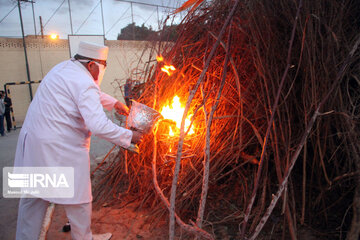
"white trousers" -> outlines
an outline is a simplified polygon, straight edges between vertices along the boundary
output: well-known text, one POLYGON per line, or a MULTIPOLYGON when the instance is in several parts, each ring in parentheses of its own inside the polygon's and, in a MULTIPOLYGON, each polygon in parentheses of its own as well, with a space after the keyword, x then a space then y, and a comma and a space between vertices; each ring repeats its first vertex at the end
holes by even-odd
MULTIPOLYGON (((16 240, 38 240, 43 220, 48 206, 49 206, 49 202, 42 199, 36 198, 24 198, 20 199, 17 223, 16 236, 16 240)), ((65 207, 66 214, 70 222, 71 228, 71 236, 73 240, 92 240, 91 223, 91 219, 92 205, 90 201, 90 203, 69 205, 61 205, 65 207)))

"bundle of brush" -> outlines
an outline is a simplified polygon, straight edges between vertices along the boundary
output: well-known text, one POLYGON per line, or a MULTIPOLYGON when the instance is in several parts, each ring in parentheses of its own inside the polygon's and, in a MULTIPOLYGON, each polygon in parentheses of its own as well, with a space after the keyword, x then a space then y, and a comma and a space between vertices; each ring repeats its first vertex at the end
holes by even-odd
MULTIPOLYGON (((105 192, 116 197, 127 193, 140 199, 141 206, 150 206, 154 218, 166 215, 175 207, 176 216, 185 222, 196 220, 198 226, 216 234, 219 226, 226 225, 228 234, 235 236, 258 234, 270 214, 275 219, 283 217, 289 229, 280 233, 296 238, 296 222, 309 225, 323 232, 322 236, 337 235, 348 230, 340 221, 344 221, 350 225, 351 215, 346 214, 351 203, 355 185, 356 192, 360 193, 360 185, 355 177, 360 168, 359 132, 356 123, 359 119, 359 54, 355 40, 360 28, 357 12, 360 7, 349 0, 340 2, 334 1, 262 1, 215 0, 210 2, 205 1, 195 10, 189 13, 178 28, 178 40, 170 47, 163 49, 163 62, 150 70, 143 94, 138 101, 152 107, 161 113, 166 106, 174 104, 176 95, 183 108, 179 115, 185 112, 182 124, 166 121, 159 123, 153 134, 144 140, 139 156, 130 156, 128 176, 124 172, 124 161, 115 160, 114 167, 107 170, 99 196, 105 192), (173 65, 176 69, 170 74, 160 70, 164 63, 173 65), (340 225, 344 227, 335 233, 331 231, 340 225), (282 203, 273 210, 279 198, 282 203), (294 165, 297 159, 303 160, 301 164, 294 165), (335 196, 339 201, 333 203, 335 196)), ((273 228, 277 234, 283 225, 283 221, 273 220, 273 228)))

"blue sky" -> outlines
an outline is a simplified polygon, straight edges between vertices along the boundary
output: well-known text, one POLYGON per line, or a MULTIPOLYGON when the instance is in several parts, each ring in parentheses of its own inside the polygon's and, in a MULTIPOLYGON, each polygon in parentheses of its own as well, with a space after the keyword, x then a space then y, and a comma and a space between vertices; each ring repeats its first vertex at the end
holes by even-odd
MULTIPOLYGON (((71 29, 68 4, 68 0, 34 0, 34 6, 36 30, 38 35, 40 31, 39 15, 41 16, 44 27, 44 34, 57 33, 63 39, 67 39, 67 35, 71 33, 71 29)), ((70 0, 73 30, 73 34, 103 34, 100 0, 70 0)), ((105 37, 110 40, 115 40, 120 30, 132 22, 131 11, 131 4, 124 1, 112 0, 102 0, 103 4, 105 32, 105 37)), ((5 37, 21 37, 21 30, 19 17, 19 13, 16 0, 0 0, 0 36, 5 37)), ((133 4, 133 14, 134 22, 138 25, 146 24, 145 26, 155 29, 159 28, 159 20, 162 22, 173 9, 159 7, 159 8, 138 4, 133 4)), ((35 35, 33 12, 31 3, 21 2, 25 35, 35 35)), ((182 5, 185 0, 131 0, 134 2, 151 4, 171 7, 176 8, 182 5)), ((171 15, 176 24, 184 16, 184 12, 176 15, 171 15)))

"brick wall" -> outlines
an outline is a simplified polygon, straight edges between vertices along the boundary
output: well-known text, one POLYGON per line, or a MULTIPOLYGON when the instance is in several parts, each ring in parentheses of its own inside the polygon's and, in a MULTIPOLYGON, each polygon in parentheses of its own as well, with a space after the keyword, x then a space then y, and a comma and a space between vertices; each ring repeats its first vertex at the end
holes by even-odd
MULTIPOLYGON (((109 48, 108 65, 101 88, 105 92, 123 101, 122 93, 118 85, 122 85, 129 76, 133 79, 142 80, 144 65, 149 59, 150 49, 150 42, 136 41, 128 41, 106 40, 105 43, 109 48)), ((37 38, 26 38, 27 51, 31 80, 36 81, 41 80, 51 68, 62 61, 69 59, 70 55, 69 51, 68 40, 60 39, 54 40, 37 38)), ((0 38, 0 87, 2 90, 5 83, 27 81, 25 59, 22 39, 8 38, 0 38)), ((11 95, 15 117, 18 127, 25 118, 27 109, 30 103, 29 85, 15 85, 10 87, 11 95)), ((38 84, 32 84, 33 95, 35 94, 38 84)))

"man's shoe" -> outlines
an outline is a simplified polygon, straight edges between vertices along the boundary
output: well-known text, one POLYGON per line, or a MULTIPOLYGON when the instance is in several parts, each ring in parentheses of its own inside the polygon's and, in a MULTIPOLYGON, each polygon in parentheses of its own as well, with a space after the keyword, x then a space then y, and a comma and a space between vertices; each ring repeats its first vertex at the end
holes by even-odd
POLYGON ((112 236, 112 234, 110 233, 107 233, 103 234, 94 234, 93 236, 93 240, 109 240, 112 236))

